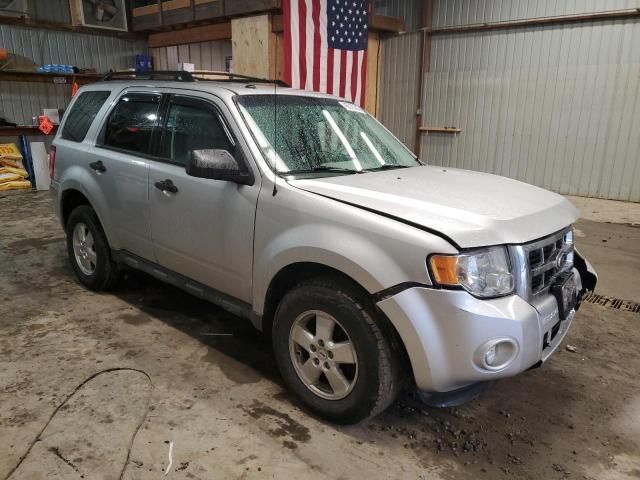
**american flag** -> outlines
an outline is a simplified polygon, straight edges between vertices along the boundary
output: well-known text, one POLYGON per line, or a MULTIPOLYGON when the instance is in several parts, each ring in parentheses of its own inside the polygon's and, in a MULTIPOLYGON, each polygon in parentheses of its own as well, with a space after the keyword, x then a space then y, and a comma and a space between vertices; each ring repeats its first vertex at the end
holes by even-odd
POLYGON ((368 36, 368 0, 284 0, 285 62, 285 81, 292 87, 336 95, 364 106, 366 75, 368 36))

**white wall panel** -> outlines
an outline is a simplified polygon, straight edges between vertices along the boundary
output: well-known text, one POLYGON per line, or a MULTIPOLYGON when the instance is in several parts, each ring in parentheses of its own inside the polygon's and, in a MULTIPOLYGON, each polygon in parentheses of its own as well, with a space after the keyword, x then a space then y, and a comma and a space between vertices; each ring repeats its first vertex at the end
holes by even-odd
POLYGON ((416 115, 419 106, 420 90, 420 70, 422 50, 422 33, 418 32, 382 40, 382 45, 379 86, 379 118, 403 143, 413 150, 415 145, 416 127, 416 115))
POLYGON ((225 71, 226 57, 232 55, 231 41, 225 40, 220 41, 211 41, 185 45, 153 48, 152 53, 154 61, 154 68, 161 70, 176 70, 179 63, 195 63, 195 70, 206 70, 225 71))
MULTIPOLYGON (((624 19, 433 36, 430 67, 422 89, 423 126, 462 128, 461 134, 431 134, 422 136, 422 156, 427 162, 438 165, 471 169, 504 175, 563 193, 640 202, 640 19, 624 19)), ((635 8, 640 8, 640 0, 434 0, 434 26, 457 25, 635 8)), ((411 107, 413 89, 407 82, 407 75, 415 79, 422 46, 409 35, 384 39, 381 68, 381 120, 411 148, 415 134, 415 109, 411 107)))

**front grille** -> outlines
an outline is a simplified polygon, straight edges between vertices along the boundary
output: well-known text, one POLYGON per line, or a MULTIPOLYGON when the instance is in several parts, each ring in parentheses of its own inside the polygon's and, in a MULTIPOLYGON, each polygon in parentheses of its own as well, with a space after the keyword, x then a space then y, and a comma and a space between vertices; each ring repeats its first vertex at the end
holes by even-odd
POLYGON ((562 231, 531 243, 515 247, 515 255, 519 262, 518 269, 521 274, 519 280, 519 292, 522 297, 530 300, 546 292, 560 274, 572 268, 573 262, 573 234, 570 227, 562 231))

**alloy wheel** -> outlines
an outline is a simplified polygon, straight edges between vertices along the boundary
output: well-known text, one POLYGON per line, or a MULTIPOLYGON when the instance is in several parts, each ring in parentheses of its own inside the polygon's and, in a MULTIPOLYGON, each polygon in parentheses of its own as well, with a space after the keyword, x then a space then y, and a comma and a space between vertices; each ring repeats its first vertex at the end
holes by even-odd
POLYGON ((339 400, 347 396, 352 390, 355 385, 358 375, 358 362, 354 346, 347 332, 335 318, 326 312, 315 310, 310 310, 299 315, 293 323, 289 336, 289 347, 291 359, 298 376, 308 389, 322 398, 329 400, 339 400))

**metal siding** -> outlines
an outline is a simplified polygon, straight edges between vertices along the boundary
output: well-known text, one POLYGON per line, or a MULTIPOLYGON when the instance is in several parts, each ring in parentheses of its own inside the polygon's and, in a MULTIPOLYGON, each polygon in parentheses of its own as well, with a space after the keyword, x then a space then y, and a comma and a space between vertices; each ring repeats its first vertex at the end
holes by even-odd
POLYGON ((375 3, 376 12, 379 14, 403 18, 405 21, 405 30, 408 32, 412 32, 420 28, 420 20, 422 12, 422 8, 423 0, 380 0, 375 3))
MULTIPOLYGON (((505 21, 548 16, 579 14, 635 8, 640 6, 638 0, 434 0, 433 15, 433 27, 505 21)), ((389 0, 389 8, 394 8, 396 3, 405 3, 400 0, 389 0)), ((407 4, 417 3, 412 1, 407 4)))
POLYGON ((422 53, 422 34, 418 32, 387 39, 381 42, 382 47, 380 75, 380 105, 379 116, 382 122, 406 145, 413 150, 415 145, 416 123, 416 116, 420 92, 419 76, 420 64, 420 57, 422 53))
MULTIPOLYGON (((10 53, 31 59, 38 65, 50 63, 69 64, 82 68, 95 68, 100 72, 105 72, 111 69, 122 69, 134 67, 135 54, 147 52, 146 41, 121 39, 111 36, 100 36, 91 34, 33 29, 8 25, 0 25, 0 42, 10 53)), ((31 124, 33 116, 38 115, 43 107, 65 109, 70 100, 70 85, 59 85, 34 83, 0 82, 0 116, 19 124, 31 124)))
POLYGON ((29 16, 33 19, 43 21, 71 24, 71 17, 69 5, 69 0, 30 0, 28 3, 29 16))
POLYGON ((193 63, 196 70, 209 70, 224 71, 226 62, 226 57, 232 55, 231 41, 225 40, 219 40, 185 45, 154 48, 152 50, 155 68, 159 70, 173 70, 177 69, 179 63, 193 63))
MULTIPOLYGON (((430 71, 426 74, 423 99, 423 126, 455 126, 463 129, 461 134, 425 134, 422 138, 423 159, 432 164, 478 170, 507 176, 567 194, 635 201, 640 201, 640 97, 638 85, 640 74, 640 21, 628 19, 437 36, 433 36, 430 71)), ((456 0, 435 1, 434 24, 438 26, 497 21, 640 7, 640 1, 617 0, 581 1, 487 0, 480 2, 456 0)), ((381 85, 383 104, 382 120, 405 141, 415 134, 412 111, 397 111, 405 93, 386 80, 381 85), (397 115, 390 115, 389 109, 395 107, 397 115)), ((398 49, 393 42, 403 42, 400 37, 383 41, 383 78, 394 75, 402 58, 410 54, 408 48, 398 49)))

